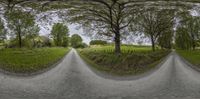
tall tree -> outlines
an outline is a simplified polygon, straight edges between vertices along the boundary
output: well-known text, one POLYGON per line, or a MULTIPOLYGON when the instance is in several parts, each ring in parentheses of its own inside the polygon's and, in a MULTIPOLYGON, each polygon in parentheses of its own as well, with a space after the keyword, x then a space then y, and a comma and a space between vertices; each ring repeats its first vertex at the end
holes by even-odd
POLYGON ((182 30, 183 28, 188 35, 189 36, 185 38, 188 38, 189 37, 191 42, 191 46, 193 49, 194 50, 196 48, 197 44, 197 42, 200 38, 200 18, 196 16, 193 16, 189 14, 185 14, 182 19, 180 23, 182 25, 178 26, 181 27, 182 30))
POLYGON ((57 23, 55 24, 54 24, 52 29, 51 34, 53 38, 56 45, 57 46, 59 46, 66 45, 62 43, 67 43, 66 40, 68 38, 69 34, 69 30, 67 26, 62 23, 57 23))
POLYGON ((11 13, 7 13, 7 17, 8 23, 9 28, 10 28, 16 37, 18 41, 19 46, 21 49, 22 45, 22 40, 28 33, 32 33, 29 31, 33 29, 34 26, 35 28, 35 23, 34 19, 35 20, 34 16, 29 13, 18 10, 16 10, 11 13))
POLYGON ((139 7, 136 7, 129 5, 133 2, 130 1, 118 0, 86 0, 88 1, 78 0, 80 1, 73 5, 71 9, 69 9, 67 15, 68 15, 68 19, 72 22, 76 22, 82 25, 82 26, 94 31, 97 31, 97 34, 107 36, 113 38, 114 38, 115 44, 115 53, 118 55, 120 55, 121 51, 120 45, 121 41, 121 36, 125 34, 125 31, 130 24, 132 22, 133 22, 135 17, 133 16, 137 10, 135 9, 139 7))
POLYGON ((152 50, 155 51, 155 46, 157 41, 159 37, 163 37, 160 35, 164 35, 163 34, 168 32, 173 29, 174 21, 173 11, 169 10, 163 10, 147 9, 149 10, 144 10, 138 18, 137 24, 139 31, 143 32, 144 33, 150 38, 152 45, 152 50))

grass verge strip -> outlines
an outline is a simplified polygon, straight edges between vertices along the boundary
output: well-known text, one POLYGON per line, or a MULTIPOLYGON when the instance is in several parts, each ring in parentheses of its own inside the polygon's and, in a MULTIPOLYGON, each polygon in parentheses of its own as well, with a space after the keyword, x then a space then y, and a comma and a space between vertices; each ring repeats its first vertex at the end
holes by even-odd
POLYGON ((48 68, 63 58, 69 51, 69 49, 65 48, 40 48, 36 49, 4 49, 0 50, 0 67, 1 69, 12 73, 27 74, 27 73, 29 74, 40 71, 44 69, 48 68))
POLYGON ((184 58, 189 62, 200 68, 200 50, 177 50, 178 54, 182 56, 184 58))

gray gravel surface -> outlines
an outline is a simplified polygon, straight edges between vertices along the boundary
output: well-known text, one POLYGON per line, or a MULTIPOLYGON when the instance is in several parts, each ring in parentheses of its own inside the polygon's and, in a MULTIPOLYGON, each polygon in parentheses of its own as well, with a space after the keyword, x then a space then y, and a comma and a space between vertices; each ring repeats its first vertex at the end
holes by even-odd
POLYGON ((74 49, 73 49, 58 66, 42 74, 36 76, 24 77, 20 77, 8 75, 0 73, 0 99, 200 99, 200 73, 186 65, 175 53, 171 54, 162 65, 162 66, 153 72, 146 76, 141 77, 137 79, 122 80, 102 77, 98 75, 91 70, 87 66, 80 57, 74 49))

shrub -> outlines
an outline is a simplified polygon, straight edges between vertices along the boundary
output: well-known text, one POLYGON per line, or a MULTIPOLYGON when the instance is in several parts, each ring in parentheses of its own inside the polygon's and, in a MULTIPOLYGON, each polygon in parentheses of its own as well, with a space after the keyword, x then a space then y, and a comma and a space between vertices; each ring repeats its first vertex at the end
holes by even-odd
POLYGON ((90 45, 106 45, 108 43, 106 41, 98 40, 92 40, 91 42, 90 40, 90 45))

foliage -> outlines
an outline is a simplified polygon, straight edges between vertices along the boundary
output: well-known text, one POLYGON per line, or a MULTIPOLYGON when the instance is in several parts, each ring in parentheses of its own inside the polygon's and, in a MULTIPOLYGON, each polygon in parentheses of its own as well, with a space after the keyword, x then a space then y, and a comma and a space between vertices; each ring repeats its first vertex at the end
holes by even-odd
POLYGON ((69 50, 70 49, 62 48, 42 48, 38 49, 31 49, 33 50, 27 49, 4 49, 0 50, 0 68, 11 72, 20 73, 31 73, 36 72, 43 69, 47 68, 55 63, 63 57, 69 50))
POLYGON ((176 45, 178 48, 185 49, 189 49, 193 46, 190 45, 192 45, 192 41, 186 29, 184 28, 178 28, 177 32, 176 33, 176 45))
POLYGON ((112 38, 114 38, 115 44, 115 52, 116 54, 120 54, 121 50, 120 48, 121 40, 121 36, 126 34, 125 32, 126 28, 130 25, 131 22, 133 22, 135 17, 132 15, 134 15, 136 10, 138 10, 137 8, 128 6, 133 2, 127 2, 123 0, 100 0, 102 1, 97 0, 83 1, 79 0, 81 1, 77 1, 72 7, 74 9, 68 9, 68 13, 67 13, 69 21, 74 23, 75 22, 80 24, 88 30, 97 31, 97 34, 101 36, 106 36, 112 38))
POLYGON ((162 47, 161 48, 171 49, 172 48, 172 44, 173 42, 172 43, 173 39, 174 34, 173 36, 173 31, 168 31, 170 32, 166 32, 159 36, 158 39, 158 45, 162 47))
POLYGON ((4 40, 6 39, 6 34, 7 32, 4 26, 4 24, 1 18, 0 19, 0 41, 1 43, 5 41, 4 40))
POLYGON ((74 48, 87 48, 89 46, 85 43, 80 43, 74 48))
MULTIPOLYGON (((54 40, 52 40, 49 38, 45 36, 37 36, 32 39, 26 38, 22 39, 23 43, 21 44, 26 48, 34 48, 49 47, 55 47, 55 45, 53 41, 54 40)), ((18 46, 18 42, 16 38, 12 39, 11 39, 7 41, 5 45, 7 49, 8 48, 16 48, 18 46)))
POLYGON ((7 13, 7 16, 6 17, 8 21, 8 25, 9 27, 12 31, 12 32, 17 39, 18 41, 19 47, 20 47, 24 46, 22 44, 22 40, 27 36, 32 37, 36 35, 38 35, 39 30, 37 29, 39 29, 37 25, 36 25, 34 20, 35 20, 34 16, 27 12, 23 12, 19 10, 16 10, 11 13, 7 13))
POLYGON ((191 49, 191 48, 195 49, 197 46, 197 41, 200 40, 200 18, 198 17, 192 16, 187 14, 183 14, 185 15, 182 17, 181 23, 180 21, 181 25, 178 28, 177 32, 176 43, 179 48, 184 49, 191 49))
POLYGON ((64 47, 68 47, 69 43, 69 38, 68 37, 64 37, 63 40, 62 46, 64 47))
MULTIPOLYGON (((140 17, 139 15, 138 17, 136 30, 144 33, 151 39, 152 46, 152 50, 155 51, 155 45, 159 38, 160 36, 160 39, 165 37, 166 36, 170 36, 165 38, 171 38, 171 35, 166 35, 164 34, 172 32, 174 23, 174 11, 168 10, 161 10, 151 9, 149 10, 145 10, 142 12, 141 13, 140 17)), ((167 39, 162 39, 163 41, 164 42, 168 42, 163 40, 169 40, 167 39)), ((163 42, 159 42, 161 43, 163 42)), ((160 44, 162 45, 164 44, 160 44)), ((170 44, 169 46, 171 46, 170 44)))
POLYGON ((39 37, 39 33, 40 29, 38 26, 33 26, 35 27, 32 27, 31 31, 29 31, 31 32, 26 34, 24 40, 23 38, 24 41, 22 42, 27 43, 23 46, 31 48, 37 47, 36 43, 36 41, 37 43, 36 38, 39 37))
POLYGON ((68 35, 69 31, 69 30, 67 26, 66 26, 62 23, 57 23, 55 24, 54 25, 52 29, 51 34, 51 35, 53 38, 56 46, 63 46, 64 44, 65 47, 69 44, 65 44, 63 43, 68 43, 67 38, 68 40, 69 33, 68 35))
POLYGON ((75 48, 79 48, 82 44, 82 40, 81 36, 77 35, 79 34, 75 34, 71 36, 71 46, 75 48))
POLYGON ((107 41, 97 40, 92 40, 91 42, 90 40, 90 45, 106 45, 107 43, 107 41))
MULTIPOLYGON (((175 14, 179 16, 179 11, 183 10, 187 11, 193 8, 192 4, 188 4, 188 2, 195 3, 200 1, 196 0, 182 0, 182 2, 170 0, 169 1, 163 0, 158 2, 155 0, 97 0, 41 0, 0 0, 0 4, 5 5, 9 13, 15 13, 15 9, 22 9, 26 10, 30 7, 34 9, 37 13, 41 11, 67 9, 67 11, 56 11, 56 13, 60 12, 58 15, 63 18, 63 15, 67 15, 66 19, 71 23, 78 23, 87 30, 92 30, 87 33, 93 33, 92 35, 97 32, 98 36, 107 37, 115 41, 115 51, 118 56, 121 51, 120 44, 121 46, 121 41, 122 37, 125 38, 132 33, 136 32, 131 30, 129 28, 136 25, 137 20, 143 24, 140 28, 142 28, 142 32, 139 33, 145 32, 151 39, 152 45, 152 49, 155 50, 156 43, 157 44, 164 48, 170 48, 171 46, 171 33, 171 28, 172 16, 176 17, 175 14), (165 39, 169 36, 170 39, 165 39), (174 14, 173 11, 177 11, 174 14), (154 22, 148 20, 148 18, 154 22), (171 12, 166 10, 171 10, 171 12), (143 19, 146 17, 145 21, 143 19), (139 18, 136 17, 139 15, 139 18), (161 24, 165 23, 165 25, 161 24), (151 27, 151 29, 148 28, 151 27)), ((57 43, 53 42, 58 46, 65 46, 69 44, 60 44, 60 40, 59 39, 57 43)), ((196 41, 196 37, 192 42, 193 48, 197 47, 196 41)), ((22 37, 18 36, 19 41, 24 41, 27 37, 22 37)), ((66 37, 64 37, 66 42, 67 42, 66 37)), ((27 42, 34 42, 33 38, 32 41, 27 42)), ((19 31, 18 34, 22 34, 19 31)), ((34 13, 34 10, 30 10, 33 11, 34 13)), ((20 42, 19 43, 21 48, 20 42)), ((32 44, 27 44, 30 45, 32 44)))

